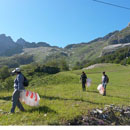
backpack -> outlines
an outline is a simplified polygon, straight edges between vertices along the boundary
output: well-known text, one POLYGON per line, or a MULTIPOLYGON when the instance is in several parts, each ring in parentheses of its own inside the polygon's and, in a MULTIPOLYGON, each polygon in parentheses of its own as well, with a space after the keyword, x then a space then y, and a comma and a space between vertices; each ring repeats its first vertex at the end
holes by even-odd
POLYGON ((26 77, 24 75, 24 79, 23 83, 24 87, 26 87, 30 84, 29 83, 26 77))
POLYGON ((106 76, 106 82, 109 83, 109 79, 107 75, 106 76))

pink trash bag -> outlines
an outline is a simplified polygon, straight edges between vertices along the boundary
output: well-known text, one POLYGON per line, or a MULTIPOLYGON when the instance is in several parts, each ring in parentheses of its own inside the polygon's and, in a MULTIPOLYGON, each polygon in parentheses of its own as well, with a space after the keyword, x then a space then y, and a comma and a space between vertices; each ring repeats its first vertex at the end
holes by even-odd
POLYGON ((38 93, 32 92, 27 90, 23 90, 22 92, 21 90, 20 97, 19 99, 21 99, 19 100, 25 103, 26 105, 33 106, 39 106, 40 97, 39 97, 38 93))
POLYGON ((97 88, 97 89, 102 96, 104 92, 104 86, 103 88, 102 84, 99 84, 97 88))
POLYGON ((87 78, 87 82, 86 83, 87 87, 90 87, 91 85, 91 79, 87 78))

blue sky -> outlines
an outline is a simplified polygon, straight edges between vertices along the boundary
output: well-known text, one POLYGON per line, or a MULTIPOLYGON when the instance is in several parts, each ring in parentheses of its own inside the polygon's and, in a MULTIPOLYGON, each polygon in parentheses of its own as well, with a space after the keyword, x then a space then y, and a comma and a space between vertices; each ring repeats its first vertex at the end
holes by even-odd
MULTIPOLYGON (((14 41, 21 37, 30 42, 38 42, 43 41, 48 43, 51 45, 55 45, 63 47, 69 44, 84 42, 87 42, 94 39, 105 35, 110 32, 117 30, 120 30, 127 26, 130 21, 130 10, 127 10, 111 6, 110 6, 95 2, 92 0, 0 0, 0 34, 5 34, 12 37, 14 41)), ((125 6, 130 8, 130 0, 102 0, 102 1, 120 5, 125 6)))

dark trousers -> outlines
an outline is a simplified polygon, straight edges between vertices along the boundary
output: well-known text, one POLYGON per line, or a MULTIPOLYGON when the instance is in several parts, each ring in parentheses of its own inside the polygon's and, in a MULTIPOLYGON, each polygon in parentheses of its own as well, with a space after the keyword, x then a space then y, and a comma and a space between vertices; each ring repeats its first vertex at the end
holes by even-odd
POLYGON ((22 111, 24 111, 24 109, 22 105, 19 100, 20 95, 20 91, 19 90, 15 90, 12 97, 12 105, 11 112, 14 113, 15 111, 16 106, 22 111))
POLYGON ((82 90, 85 91, 86 91, 86 85, 85 87, 86 82, 82 82, 82 90))

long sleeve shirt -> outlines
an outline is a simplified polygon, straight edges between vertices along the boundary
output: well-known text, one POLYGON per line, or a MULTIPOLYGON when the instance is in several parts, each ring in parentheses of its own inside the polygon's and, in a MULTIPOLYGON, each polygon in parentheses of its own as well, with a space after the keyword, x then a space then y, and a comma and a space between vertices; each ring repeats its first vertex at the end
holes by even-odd
POLYGON ((107 79, 106 75, 103 75, 102 78, 102 83, 107 83, 107 79))
POLYGON ((87 77, 86 74, 82 74, 80 78, 80 81, 81 79, 83 83, 87 83, 86 82, 87 77))
POLYGON ((24 83, 24 76, 20 73, 19 73, 14 81, 14 89, 17 90, 24 90, 23 81, 24 83))

